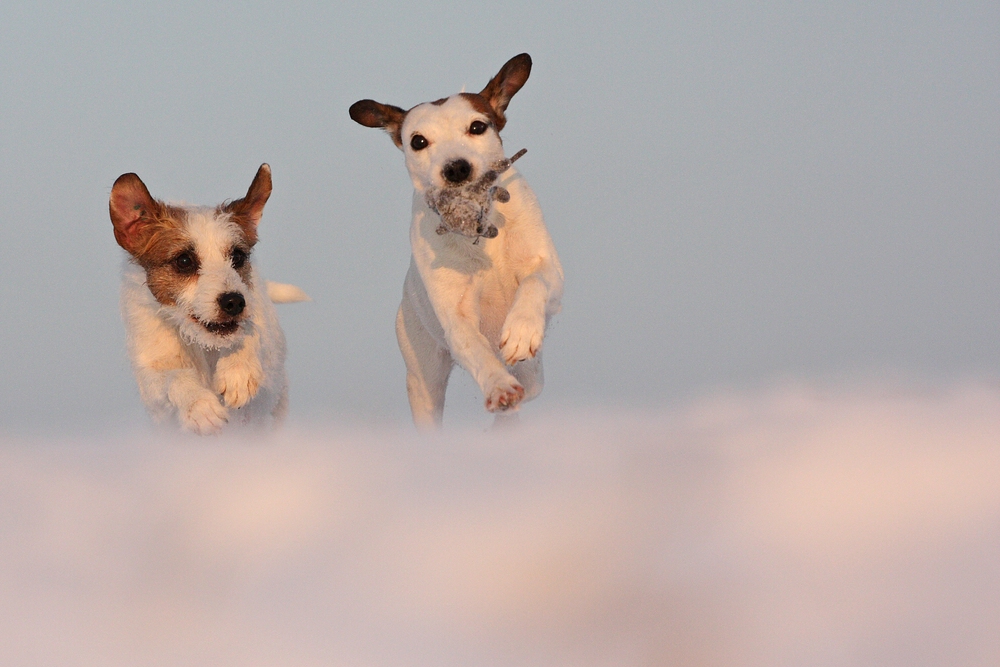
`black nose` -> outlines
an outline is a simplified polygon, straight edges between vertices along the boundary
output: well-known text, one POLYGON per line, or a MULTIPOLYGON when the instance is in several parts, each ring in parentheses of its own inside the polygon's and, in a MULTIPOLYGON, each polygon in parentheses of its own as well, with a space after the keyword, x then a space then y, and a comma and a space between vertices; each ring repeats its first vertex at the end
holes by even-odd
POLYGON ((452 183, 461 183, 468 179, 472 172, 472 166, 466 159, 458 159, 450 162, 445 165, 442 172, 445 179, 452 183))
POLYGON ((242 313, 246 305, 244 297, 240 293, 232 292, 222 294, 218 297, 217 302, 221 310, 229 316, 236 317, 242 313))

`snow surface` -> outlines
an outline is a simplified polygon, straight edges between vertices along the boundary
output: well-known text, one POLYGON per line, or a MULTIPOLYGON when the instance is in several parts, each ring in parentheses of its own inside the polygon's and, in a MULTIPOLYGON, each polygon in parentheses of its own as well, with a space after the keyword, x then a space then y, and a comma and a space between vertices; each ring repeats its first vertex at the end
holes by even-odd
POLYGON ((0 447, 0 650, 5 665, 428 665, 901 665, 1000 665, 1000 389, 976 383, 941 390, 832 390, 798 385, 759 394, 720 394, 680 408, 643 413, 565 414, 529 421, 507 435, 455 429, 434 438, 382 427, 316 426, 249 441, 125 433, 102 438, 7 439, 0 447))

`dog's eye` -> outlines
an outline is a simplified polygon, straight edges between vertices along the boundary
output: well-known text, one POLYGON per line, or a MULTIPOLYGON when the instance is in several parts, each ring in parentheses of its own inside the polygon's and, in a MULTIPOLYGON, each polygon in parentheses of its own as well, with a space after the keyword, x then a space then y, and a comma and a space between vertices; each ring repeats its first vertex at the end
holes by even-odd
POLYGON ((488 126, 485 122, 478 120, 472 122, 468 130, 469 134, 476 135, 480 135, 486 132, 488 128, 488 126))
POLYGON ((236 269, 242 268, 246 262, 248 258, 247 252, 239 248, 234 248, 231 254, 231 260, 232 266, 236 269))
POLYGON ((411 138, 410 144, 411 148, 415 151, 419 151, 427 147, 429 143, 427 139, 423 135, 417 134, 411 138))
POLYGON ((172 263, 178 272, 184 274, 189 274, 195 272, 198 268, 196 259, 191 252, 185 251, 175 257, 172 263))

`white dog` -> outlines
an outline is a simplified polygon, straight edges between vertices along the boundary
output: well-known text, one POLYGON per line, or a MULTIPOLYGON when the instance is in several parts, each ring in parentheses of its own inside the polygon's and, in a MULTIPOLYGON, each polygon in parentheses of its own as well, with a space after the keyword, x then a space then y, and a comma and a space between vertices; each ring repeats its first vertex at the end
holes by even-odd
POLYGON ((153 198, 135 173, 122 174, 113 184, 109 207, 116 240, 130 255, 125 267, 121 299, 130 356, 143 402, 156 422, 175 416, 183 428, 201 434, 218 433, 235 410, 238 422, 246 424, 279 423, 287 409, 287 381, 284 368, 285 340, 272 302, 302 301, 308 298, 295 286, 263 283, 257 276, 249 259, 257 238, 257 226, 272 188, 270 167, 261 165, 245 197, 213 208, 166 204, 153 198))
POLYGON ((412 255, 395 327, 407 370, 407 391, 414 421, 419 427, 440 426, 448 378, 455 361, 472 375, 485 397, 486 410, 498 413, 516 410, 520 402, 536 397, 544 385, 540 352, 548 320, 559 310, 564 276, 533 191, 515 170, 495 167, 505 156, 499 133, 505 125, 507 104, 528 79, 532 59, 525 53, 512 58, 479 94, 462 93, 406 110, 364 99, 351 106, 350 117, 364 126, 384 129, 403 152, 414 190, 410 236, 412 255), (509 192, 509 201, 483 207, 481 223, 462 227, 449 224, 431 206, 440 193, 472 184, 492 169, 502 172, 496 185, 509 192))

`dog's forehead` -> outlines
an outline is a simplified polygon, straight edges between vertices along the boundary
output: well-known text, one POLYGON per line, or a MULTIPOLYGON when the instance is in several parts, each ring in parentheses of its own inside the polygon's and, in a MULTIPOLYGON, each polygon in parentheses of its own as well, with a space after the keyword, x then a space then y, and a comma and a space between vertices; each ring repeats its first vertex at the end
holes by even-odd
POLYGON ((226 257, 234 245, 244 241, 240 227, 234 222, 230 220, 228 215, 220 214, 215 209, 199 207, 188 209, 186 229, 199 255, 205 258, 212 257, 226 257))
POLYGON ((488 107, 484 99, 482 104, 476 104, 475 98, 483 99, 479 95, 458 94, 437 101, 424 103, 413 108, 408 112, 404 121, 403 129, 405 133, 421 128, 439 126, 444 128, 455 126, 463 127, 476 118, 489 118, 488 107))

